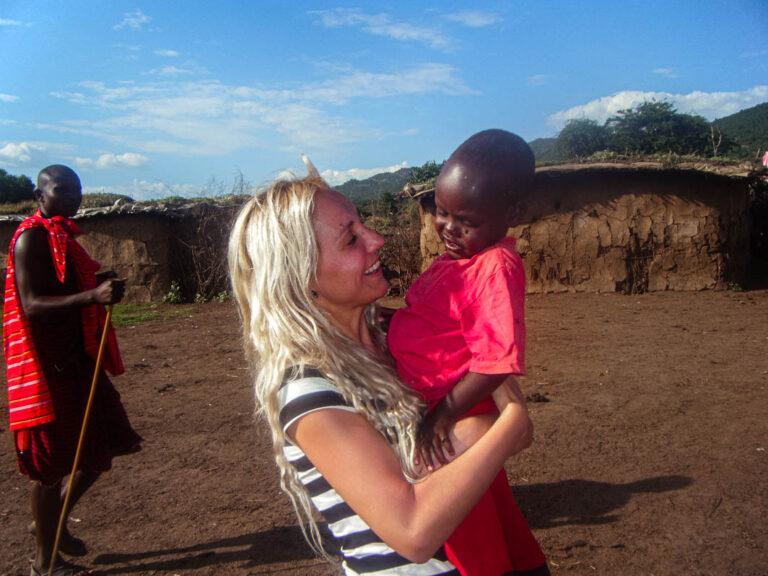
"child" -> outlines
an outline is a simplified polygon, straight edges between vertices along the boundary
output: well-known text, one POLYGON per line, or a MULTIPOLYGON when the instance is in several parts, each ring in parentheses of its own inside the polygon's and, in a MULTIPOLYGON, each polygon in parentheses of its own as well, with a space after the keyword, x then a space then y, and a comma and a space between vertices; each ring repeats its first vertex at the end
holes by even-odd
MULTIPOLYGON (((10 244, 6 281, 3 330, 9 400, 10 428, 14 433, 19 470, 35 482, 32 491, 32 512, 34 521, 30 528, 36 534, 36 553, 31 570, 32 576, 48 573, 63 496, 62 480, 71 470, 94 368, 98 344, 105 317, 103 305, 119 302, 125 287, 112 272, 97 274, 99 264, 90 258, 75 238, 79 230, 71 218, 78 210, 82 197, 81 183, 76 173, 66 166, 54 165, 40 171, 34 193, 40 209, 20 224, 10 244)), ((110 468, 113 456, 138 451, 142 439, 132 428, 116 391, 103 371, 99 379, 79 469, 74 478, 70 509, 103 472, 110 468)), ((113 374, 122 373, 124 369, 112 328, 108 334, 104 366, 113 374)), ((84 543, 64 529, 59 551, 71 556, 81 556, 87 553, 84 543)), ((54 576, 67 576, 75 572, 72 566, 57 559, 54 576)))
MULTIPOLYGON (((389 328, 388 343, 402 381, 423 395, 429 409, 421 428, 419 455, 429 469, 446 462, 452 451, 448 431, 457 419, 496 411, 491 395, 509 376, 524 373, 525 330, 524 325, 525 273, 513 238, 506 238, 507 229, 514 223, 531 190, 534 172, 534 156, 523 139, 504 130, 487 130, 470 137, 449 157, 436 182, 436 229, 446 249, 413 284, 406 295, 406 307, 395 312, 389 328)), ((548 574, 546 561, 513 498, 503 469, 482 499, 446 543, 448 558, 467 576, 496 576, 507 573, 548 574)))

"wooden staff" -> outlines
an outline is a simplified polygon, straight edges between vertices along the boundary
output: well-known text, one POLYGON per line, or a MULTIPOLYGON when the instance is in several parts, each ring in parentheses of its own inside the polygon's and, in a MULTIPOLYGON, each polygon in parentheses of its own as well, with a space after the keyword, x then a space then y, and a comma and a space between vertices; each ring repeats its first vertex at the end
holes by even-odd
POLYGON ((106 316, 98 350, 95 367, 88 399, 83 418, 81 430, 75 455, 71 473, 68 480, 66 492, 58 523, 56 535, 48 572, 48 576, 53 576, 60 542, 68 513, 68 508, 73 485, 73 481, 78 468, 82 449, 91 411, 93 401, 102 363, 103 354, 108 334, 112 312, 112 305, 110 304, 107 309, 106 316))

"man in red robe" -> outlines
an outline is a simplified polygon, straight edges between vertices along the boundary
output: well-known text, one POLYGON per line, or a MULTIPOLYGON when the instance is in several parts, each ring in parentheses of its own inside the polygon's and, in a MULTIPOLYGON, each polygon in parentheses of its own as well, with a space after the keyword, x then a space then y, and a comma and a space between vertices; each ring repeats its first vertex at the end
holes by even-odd
MULTIPOLYGON (((75 172, 66 166, 54 165, 40 171, 34 195, 40 207, 36 213, 22 222, 11 241, 8 260, 4 307, 3 332, 8 384, 10 427, 14 434, 19 470, 34 481, 31 503, 37 547, 31 575, 47 574, 63 500, 62 481, 71 471, 105 317, 104 305, 121 301, 125 285, 112 273, 96 274, 100 264, 91 259, 75 238, 80 232, 71 218, 78 211, 82 198, 81 182, 75 172)), ((131 427, 116 391, 102 369, 99 379, 90 422, 84 442, 79 469, 75 476, 70 503, 72 507, 103 472, 110 469, 112 457, 140 450, 141 437, 131 427)), ((103 366, 114 375, 124 371, 115 336, 110 325, 103 366)), ((74 556, 86 554, 85 544, 66 529, 59 548, 63 553, 74 556)), ((56 576, 64 576, 74 573, 71 565, 57 559, 56 576)))

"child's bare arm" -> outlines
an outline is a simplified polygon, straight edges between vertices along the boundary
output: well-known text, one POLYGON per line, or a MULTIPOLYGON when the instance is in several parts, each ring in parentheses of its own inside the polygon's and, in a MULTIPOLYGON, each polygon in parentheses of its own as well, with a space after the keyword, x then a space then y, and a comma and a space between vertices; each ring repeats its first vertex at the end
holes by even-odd
POLYGON ((449 432, 456 419, 489 395, 505 381, 509 374, 484 374, 469 372, 438 404, 434 409, 427 414, 420 428, 419 437, 418 457, 428 468, 432 468, 438 464, 445 464, 454 453, 449 432))

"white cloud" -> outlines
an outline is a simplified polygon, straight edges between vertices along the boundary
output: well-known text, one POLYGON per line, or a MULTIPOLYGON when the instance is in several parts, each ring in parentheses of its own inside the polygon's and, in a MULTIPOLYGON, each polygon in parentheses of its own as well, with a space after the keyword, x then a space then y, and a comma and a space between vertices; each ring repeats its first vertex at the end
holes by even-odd
POLYGON ((444 17, 451 21, 457 22, 469 27, 476 28, 480 28, 489 26, 501 21, 501 17, 497 14, 491 12, 487 12, 479 10, 463 10, 452 14, 448 14, 444 17))
POLYGON ((399 164, 387 167, 369 168, 352 168, 345 170, 341 170, 329 169, 321 171, 321 175, 330 185, 338 185, 353 179, 362 180, 381 173, 392 173, 409 166, 408 161, 404 161, 399 164))
POLYGON ((0 148, 0 156, 1 158, 15 162, 30 162, 33 151, 45 150, 44 148, 34 144, 35 143, 21 142, 9 142, 0 148))
POLYGON ((341 104, 353 98, 369 97, 376 98, 427 93, 460 94, 471 94, 475 92, 466 87, 456 74, 457 70, 452 65, 436 63, 427 63, 392 73, 378 73, 355 71, 326 82, 310 85, 296 92, 302 98, 313 101, 317 100, 341 104))
POLYGON ((7 27, 18 27, 23 25, 24 24, 20 21, 11 19, 1 18, 0 19, 0 27, 6 26, 7 27))
POLYGON ((57 161, 70 152, 71 149, 70 145, 37 141, 23 141, 19 142, 5 141, 0 141, 0 164, 14 167, 22 164, 33 163, 44 165, 48 163, 52 163, 51 160, 57 161))
POLYGON ((0 125, 13 125, 17 123, 17 121, 16 120, 0 118, 0 125))
POLYGON ((188 75, 193 73, 192 71, 174 66, 169 65, 158 68, 149 70, 149 74, 153 75, 166 76, 175 76, 188 75))
POLYGON ((319 15, 321 25, 330 28, 335 28, 348 26, 357 27, 372 35, 383 36, 402 41, 420 42, 436 49, 444 50, 450 48, 450 42, 438 29, 416 25, 400 21, 393 21, 387 14, 367 14, 357 9, 350 9, 338 8, 333 10, 318 11, 313 13, 319 15))
POLYGON ((16 96, 10 94, 0 93, 0 102, 7 103, 12 103, 17 101, 20 99, 16 96))
POLYGON ((121 22, 114 26, 114 29, 117 30, 125 28, 129 28, 135 30, 139 30, 146 24, 150 22, 152 18, 143 13, 140 9, 133 12, 125 13, 121 22))
POLYGON ((238 85, 231 85, 209 80, 173 80, 109 85, 94 81, 82 82, 71 92, 51 92, 52 96, 83 106, 100 115, 98 120, 69 120, 37 127, 64 133, 86 135, 110 142, 114 146, 126 147, 147 153, 177 153, 187 155, 209 154, 214 155, 226 154, 240 149, 267 146, 294 152, 304 151, 335 150, 340 145, 383 137, 379 130, 365 126, 366 119, 340 116, 338 105, 353 99, 398 97, 439 93, 456 95, 471 94, 452 66, 429 63, 388 73, 352 71, 320 83, 312 83, 292 89, 267 89, 238 85))
POLYGON ((528 77, 527 81, 528 85, 533 86, 540 86, 544 85, 548 83, 549 76, 542 74, 533 75, 528 77))
POLYGON ((161 49, 159 50, 155 50, 154 53, 159 56, 167 57, 171 58, 175 58, 180 56, 179 52, 175 50, 165 49, 161 49))
POLYGON ((79 167, 84 168, 109 169, 112 168, 133 168, 141 166, 148 162, 149 158, 143 155, 136 153, 128 153, 120 154, 106 153, 101 155, 96 160, 80 157, 76 157, 74 161, 79 167))
POLYGON ((678 74, 674 68, 664 67, 660 68, 653 69, 653 73, 671 79, 678 78, 678 74))
POLYGON ((84 186, 84 193, 109 193, 125 195, 129 196, 135 200, 143 200, 173 196, 192 197, 204 195, 204 189, 200 186, 189 184, 167 184, 163 182, 151 182, 135 179, 131 183, 119 185, 107 186, 84 186))
POLYGON ((727 92, 710 92, 696 91, 686 94, 678 94, 663 92, 624 91, 594 100, 587 103, 557 112, 549 116, 548 123, 559 129, 570 119, 589 118, 601 123, 621 110, 635 107, 643 102, 654 99, 658 101, 669 101, 682 113, 698 114, 710 120, 720 118, 759 104, 768 100, 768 85, 758 85, 746 90, 727 92))

